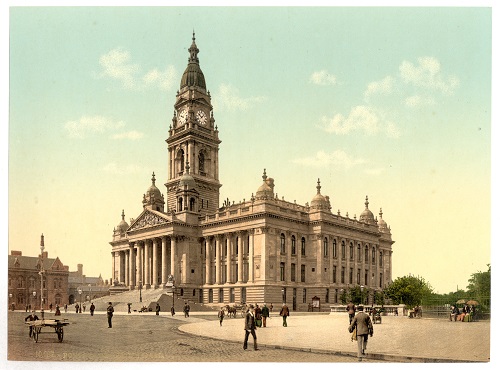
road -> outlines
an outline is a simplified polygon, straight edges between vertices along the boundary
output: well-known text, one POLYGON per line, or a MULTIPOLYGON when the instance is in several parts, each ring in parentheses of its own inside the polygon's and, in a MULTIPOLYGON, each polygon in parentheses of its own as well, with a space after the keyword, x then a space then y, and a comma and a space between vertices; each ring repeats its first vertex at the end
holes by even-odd
MULTIPOLYGON (((259 351, 253 351, 250 343, 248 350, 244 351, 241 343, 236 343, 204 338, 180 332, 177 327, 187 322, 162 315, 158 316, 147 314, 115 315, 113 319, 113 328, 108 328, 106 315, 101 313, 92 316, 88 313, 77 314, 69 313, 61 316, 68 319, 71 324, 64 328, 64 341, 59 343, 53 329, 43 327, 38 344, 28 337, 28 329, 23 320, 28 315, 23 312, 8 312, 8 361, 29 361, 128 362, 318 362, 358 362, 357 357, 279 349, 262 346, 259 351)), ((192 320, 217 320, 213 316, 197 316, 192 320)), ((55 318, 52 313, 48 313, 45 318, 55 318)), ((378 362, 373 360, 363 360, 367 362, 378 362)))

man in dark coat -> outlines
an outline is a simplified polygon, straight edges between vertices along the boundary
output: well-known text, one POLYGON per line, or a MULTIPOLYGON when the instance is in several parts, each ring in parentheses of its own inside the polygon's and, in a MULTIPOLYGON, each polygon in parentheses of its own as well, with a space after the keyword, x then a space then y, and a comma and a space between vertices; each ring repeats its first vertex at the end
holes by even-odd
POLYGON ((349 319, 349 324, 351 324, 355 314, 355 305, 351 302, 353 301, 349 301, 349 302, 346 308, 346 311, 348 311, 349 319))
POLYGON ((286 327, 287 327, 287 318, 289 315, 289 309, 285 303, 284 303, 280 312, 280 316, 284 317, 283 318, 283 326, 286 327))
POLYGON ((190 305, 186 302, 184 306, 183 311, 185 315, 185 317, 189 317, 190 305))
POLYGON ((90 308, 90 313, 92 317, 93 315, 95 310, 95 306, 92 301, 90 308))
POLYGON ((356 327, 357 332, 358 352, 358 360, 361 361, 363 356, 364 358, 368 339, 368 335, 373 336, 373 326, 369 315, 364 312, 364 308, 361 304, 358 307, 358 312, 354 318, 349 328, 349 332, 353 332, 356 327))
POLYGON ((245 320, 245 337, 243 347, 244 350, 248 349, 247 348, 247 344, 249 335, 251 334, 253 338, 254 342, 254 350, 258 350, 257 345, 257 339, 255 331, 256 329, 254 311, 253 313, 254 307, 255 306, 251 305, 250 304, 249 308, 246 313, 245 320))
MULTIPOLYGON (((39 319, 35 313, 35 310, 32 310, 31 314, 25 318, 25 322, 30 321, 34 321, 39 320, 39 319)), ((31 337, 33 332, 33 327, 31 324, 29 327, 29 337, 31 337)))
POLYGON ((160 306, 157 302, 156 304, 156 308, 155 309, 156 315, 159 315, 160 311, 160 306))
POLYGON ((264 305, 262 309, 262 321, 263 327, 266 327, 266 321, 269 316, 270 312, 268 307, 267 306, 265 302, 264 305))
POLYGON ((114 311, 114 309, 112 305, 112 302, 109 302, 107 309, 107 310, 108 328, 112 328, 112 319, 114 311))

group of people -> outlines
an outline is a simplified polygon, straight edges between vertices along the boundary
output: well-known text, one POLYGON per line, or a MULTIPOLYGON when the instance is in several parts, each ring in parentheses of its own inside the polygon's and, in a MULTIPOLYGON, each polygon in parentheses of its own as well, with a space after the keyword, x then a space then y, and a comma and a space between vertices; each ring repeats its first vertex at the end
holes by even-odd
POLYGON ((452 305, 450 308, 450 313, 449 320, 452 321, 456 321, 469 322, 474 320, 475 312, 476 314, 476 309, 474 305, 468 306, 470 305, 465 304, 462 308, 463 309, 459 309, 456 305, 452 305))

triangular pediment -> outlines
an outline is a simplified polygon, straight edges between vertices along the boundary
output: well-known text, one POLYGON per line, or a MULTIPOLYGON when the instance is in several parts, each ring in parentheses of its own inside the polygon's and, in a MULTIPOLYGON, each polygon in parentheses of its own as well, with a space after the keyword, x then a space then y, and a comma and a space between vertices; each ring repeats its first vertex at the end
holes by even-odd
POLYGON ((171 221, 166 215, 160 212, 155 211, 151 210, 144 210, 138 218, 134 220, 127 231, 128 232, 140 229, 143 229, 152 227, 156 227, 160 225, 170 223, 171 221))
POLYGON ((64 266, 57 256, 56 258, 52 264, 50 268, 53 270, 64 270, 64 266))

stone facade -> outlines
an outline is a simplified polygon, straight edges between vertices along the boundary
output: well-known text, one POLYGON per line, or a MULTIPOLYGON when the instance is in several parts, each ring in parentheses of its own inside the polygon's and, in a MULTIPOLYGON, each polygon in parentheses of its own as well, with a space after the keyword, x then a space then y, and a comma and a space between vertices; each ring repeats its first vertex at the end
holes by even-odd
POLYGON ((219 207, 219 140, 209 93, 198 60, 198 49, 193 36, 188 65, 183 75, 174 106, 174 114, 167 139, 168 157, 167 204, 157 186, 154 172, 151 185, 143 196, 143 212, 128 224, 122 211, 122 220, 113 231, 112 248, 112 269, 114 282, 136 290, 140 285, 145 289, 164 288, 170 274, 174 277, 176 294, 201 303, 218 305, 245 302, 281 304, 286 301, 292 310, 306 310, 313 297, 319 297, 321 303, 337 303, 342 290, 359 284, 372 292, 383 289, 392 279, 392 239, 390 229, 382 218, 382 209, 377 220, 369 209, 368 196, 359 219, 332 213, 329 197, 322 195, 320 181, 317 180, 316 193, 309 204, 301 205, 280 199, 275 191, 274 179, 268 177, 264 169, 262 183, 248 199, 236 204, 226 201, 219 207))
POLYGON ((57 303, 61 307, 68 302, 68 266, 64 266, 58 257, 54 258, 48 258, 48 252, 43 252, 37 257, 22 256, 22 252, 18 251, 12 251, 8 258, 8 282, 9 304, 11 308, 13 303, 15 309, 24 309, 30 306, 39 310, 41 301, 42 293, 43 295, 43 308, 47 311, 51 303, 54 310, 57 303), (44 284, 42 290, 40 270, 43 265, 43 278, 44 284))

